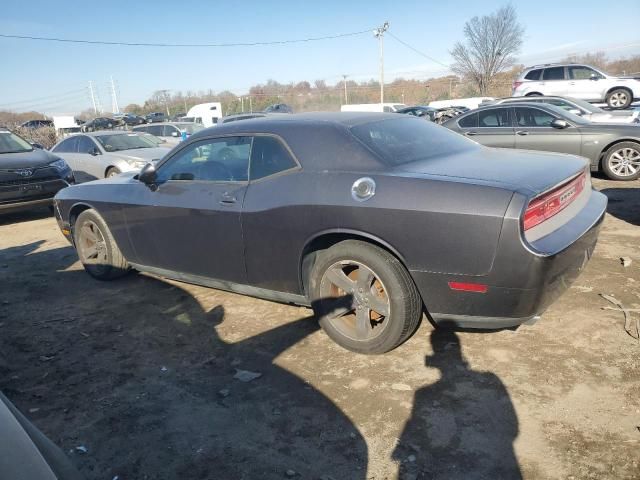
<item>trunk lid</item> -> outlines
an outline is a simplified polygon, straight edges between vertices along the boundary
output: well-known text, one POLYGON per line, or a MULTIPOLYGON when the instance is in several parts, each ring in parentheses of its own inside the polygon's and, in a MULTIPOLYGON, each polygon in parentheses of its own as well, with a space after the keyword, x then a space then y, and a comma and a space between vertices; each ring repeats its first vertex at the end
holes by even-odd
POLYGON ((491 148, 481 146, 448 155, 402 164, 394 169, 398 172, 406 172, 417 175, 439 176, 493 185, 518 191, 528 190, 526 193, 536 195, 565 181, 569 178, 585 170, 587 163, 586 159, 572 155, 535 151, 491 148))

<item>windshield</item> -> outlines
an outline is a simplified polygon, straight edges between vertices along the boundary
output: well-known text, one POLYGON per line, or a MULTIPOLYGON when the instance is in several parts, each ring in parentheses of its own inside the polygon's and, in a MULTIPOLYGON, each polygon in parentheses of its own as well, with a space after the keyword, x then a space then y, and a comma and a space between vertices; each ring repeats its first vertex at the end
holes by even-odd
POLYGON ((600 108, 595 106, 588 102, 584 100, 573 98, 569 100, 574 104, 585 110, 586 110, 592 113, 606 113, 605 111, 600 108))
POLYGON ((15 153, 32 151, 33 147, 25 140, 13 133, 8 131, 0 131, 0 154, 5 153, 15 153))
POLYGON ((204 129, 203 125, 193 123, 195 124, 184 124, 178 125, 178 128, 182 131, 184 131, 189 134, 193 134, 204 129))
POLYGON ((591 124, 591 122, 564 109, 564 108, 549 104, 545 105, 560 117, 570 121, 573 123, 580 125, 586 125, 591 124))
POLYGON ((137 134, 114 134, 110 135, 101 135, 95 137, 107 152, 112 152, 133 149, 150 148, 155 146, 153 142, 137 134))
POLYGON ((448 129, 420 119, 408 117, 378 121, 352 127, 351 132, 361 141, 388 163, 392 165, 397 165, 455 153, 477 147, 477 144, 448 129))

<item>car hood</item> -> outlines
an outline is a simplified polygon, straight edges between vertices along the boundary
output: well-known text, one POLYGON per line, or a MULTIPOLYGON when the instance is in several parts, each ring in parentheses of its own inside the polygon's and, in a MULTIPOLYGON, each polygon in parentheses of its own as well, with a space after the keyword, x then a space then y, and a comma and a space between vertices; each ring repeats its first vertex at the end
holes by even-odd
POLYGON ((473 183, 480 183, 518 191, 525 189, 534 194, 540 193, 560 183, 570 177, 586 169, 587 159, 572 155, 535 151, 491 148, 479 146, 463 152, 409 163, 398 166, 396 170, 416 174, 432 175, 467 180, 473 183))
POLYGON ((139 161, 144 160, 149 161, 162 159, 168 152, 168 148, 155 147, 151 148, 146 148, 123 150, 109 153, 123 159, 126 161, 139 161))
POLYGON ((34 149, 33 151, 16 153, 10 153, 0 154, 0 170, 24 168, 34 168, 46 165, 51 162, 56 160, 60 157, 55 156, 47 151, 39 149, 34 149))
POLYGON ((606 123, 632 123, 636 122, 640 112, 636 111, 631 112, 625 112, 621 114, 608 112, 602 113, 593 113, 589 115, 582 116, 592 121, 606 123))

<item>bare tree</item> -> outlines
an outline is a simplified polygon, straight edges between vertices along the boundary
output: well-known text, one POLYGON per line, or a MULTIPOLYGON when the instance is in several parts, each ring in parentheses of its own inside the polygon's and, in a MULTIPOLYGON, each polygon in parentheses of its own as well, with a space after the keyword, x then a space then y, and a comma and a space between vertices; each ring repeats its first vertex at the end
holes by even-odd
POLYGON ((464 25, 465 43, 457 42, 451 52, 455 62, 451 67, 454 72, 476 84, 481 95, 486 95, 494 77, 498 73, 512 66, 515 61, 515 55, 520 51, 524 29, 517 21, 517 15, 515 9, 512 5, 506 5, 493 14, 480 17, 474 17, 464 25))

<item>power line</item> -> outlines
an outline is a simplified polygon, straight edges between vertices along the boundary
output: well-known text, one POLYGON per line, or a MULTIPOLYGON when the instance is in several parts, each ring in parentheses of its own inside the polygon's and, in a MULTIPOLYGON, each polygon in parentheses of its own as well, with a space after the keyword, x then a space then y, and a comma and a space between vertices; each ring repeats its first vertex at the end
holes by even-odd
POLYGON ((76 39, 69 39, 53 37, 46 37, 23 35, 0 34, 0 37, 5 38, 68 43, 104 45, 155 47, 187 48, 202 47, 230 47, 253 46, 262 46, 288 44, 302 43, 342 38, 360 35, 371 32, 371 28, 360 31, 325 36, 297 39, 281 40, 261 42, 214 43, 208 44, 181 44, 159 43, 127 42, 100 41, 96 40, 76 39))
POLYGON ((451 67, 450 66, 443 63, 424 53, 405 42, 390 32, 387 32, 389 36, 390 36, 403 45, 416 53, 433 62, 443 66, 449 69, 451 67))
POLYGON ((86 88, 78 89, 57 94, 50 95, 31 99, 17 101, 1 104, 0 103, 0 107, 11 106, 16 105, 27 104, 31 104, 46 100, 55 99, 76 95, 82 92, 86 92, 86 88))

